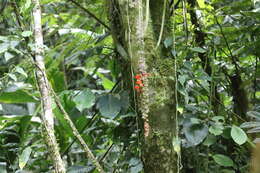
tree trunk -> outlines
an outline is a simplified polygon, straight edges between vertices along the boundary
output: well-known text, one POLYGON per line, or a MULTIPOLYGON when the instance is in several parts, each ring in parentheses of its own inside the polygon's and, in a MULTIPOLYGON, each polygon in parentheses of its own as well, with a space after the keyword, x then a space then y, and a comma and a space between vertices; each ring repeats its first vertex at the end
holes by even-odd
POLYGON ((34 21, 35 43, 35 56, 36 74, 37 80, 39 87, 41 95, 41 100, 43 112, 41 115, 42 123, 43 121, 44 133, 44 137, 46 141, 47 147, 51 156, 52 161, 53 160, 55 171, 57 173, 64 173, 66 172, 65 167, 61 158, 59 151, 59 149, 54 132, 54 119, 52 109, 52 102, 51 95, 45 68, 43 54, 44 52, 43 39, 41 23, 41 13, 40 4, 39 0, 33 0, 34 5, 33 12, 34 21))
MULTIPOLYGON (((173 149, 174 148, 172 142, 176 134, 176 122, 175 87, 175 67, 174 59, 169 56, 169 51, 161 44, 167 37, 171 37, 170 25, 169 6, 168 1, 160 0, 147 0, 145 3, 140 0, 112 0, 108 2, 109 8, 112 35, 116 46, 119 46, 122 57, 119 61, 123 65, 127 64, 126 71, 130 71, 139 78, 144 86, 134 91, 137 98, 138 111, 143 123, 143 134, 142 157, 144 165, 144 171, 147 173, 172 173, 176 172, 177 168, 176 154, 173 149), (125 51, 128 55, 123 55, 125 51)), ((134 80, 132 74, 130 81, 134 80)), ((129 80, 129 76, 128 78, 123 80, 129 80)))

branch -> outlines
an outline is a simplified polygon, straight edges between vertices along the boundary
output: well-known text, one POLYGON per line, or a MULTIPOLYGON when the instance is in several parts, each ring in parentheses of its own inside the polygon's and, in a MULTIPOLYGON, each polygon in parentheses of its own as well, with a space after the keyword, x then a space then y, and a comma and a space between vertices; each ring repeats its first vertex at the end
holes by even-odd
POLYGON ((71 2, 81 9, 85 12, 91 17, 95 19, 95 20, 106 28, 110 31, 111 30, 109 26, 107 25, 102 21, 98 18, 91 12, 89 10, 82 6, 77 2, 73 0, 67 0, 71 2))
POLYGON ((82 146, 84 151, 86 152, 88 158, 91 159, 94 164, 99 172, 101 173, 105 173, 102 167, 91 151, 86 143, 75 126, 71 120, 68 114, 62 105, 59 98, 56 94, 52 88, 51 89, 51 90, 54 96, 55 102, 62 113, 63 113, 65 121, 69 124, 70 128, 71 128, 74 135, 78 140, 82 146))
MULTIPOLYGON (((82 134, 84 131, 92 122, 96 117, 98 115, 98 111, 97 111, 93 114, 92 118, 89 120, 90 121, 86 123, 84 127, 83 127, 79 133, 82 134)), ((63 156, 68 153, 68 152, 72 145, 76 142, 76 137, 68 146, 66 149, 62 154, 62 156, 63 156)), ((115 92, 114 91, 121 81, 122 79, 120 78, 110 91, 109 93, 115 92)))
POLYGON ((238 59, 232 54, 232 51, 229 45, 226 37, 223 31, 223 29, 218 20, 216 16, 214 15, 216 22, 220 29, 221 35, 222 35, 226 45, 230 54, 232 62, 235 66, 236 70, 236 73, 239 74, 239 65, 237 63, 238 59))
POLYGON ((41 22, 41 11, 40 4, 39 0, 33 0, 34 5, 33 12, 34 23, 35 45, 35 66, 36 76, 41 95, 41 101, 43 114, 42 112, 41 117, 43 123, 44 129, 45 134, 44 135, 47 146, 53 162, 54 164, 55 172, 58 173, 64 173, 66 172, 64 163, 63 162, 60 155, 58 146, 54 132, 54 118, 52 110, 52 101, 51 94, 49 89, 49 85, 46 73, 43 55, 44 53, 43 38, 41 22))

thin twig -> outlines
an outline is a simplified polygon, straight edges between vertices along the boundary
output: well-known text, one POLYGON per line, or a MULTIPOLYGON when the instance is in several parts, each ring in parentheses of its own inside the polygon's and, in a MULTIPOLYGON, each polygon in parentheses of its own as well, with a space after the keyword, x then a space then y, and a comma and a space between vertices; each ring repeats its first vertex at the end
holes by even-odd
POLYGON ((107 25, 97 17, 91 12, 89 10, 82 6, 77 2, 73 0, 67 0, 69 1, 76 5, 77 6, 85 12, 91 17, 95 19, 95 20, 106 28, 110 31, 111 30, 109 26, 107 25))
POLYGON ((51 90, 53 94, 55 101, 60 111, 63 113, 65 121, 69 124, 70 128, 71 128, 74 135, 78 140, 82 146, 84 151, 86 152, 88 158, 92 160, 93 164, 96 166, 97 170, 101 173, 105 173, 102 167, 91 151, 86 143, 82 137, 79 132, 70 118, 68 114, 62 105, 59 98, 52 88, 51 89, 51 90))
POLYGON ((232 62, 235 66, 237 74, 239 74, 239 65, 237 63, 238 59, 234 56, 232 52, 231 47, 230 47, 226 37, 223 31, 223 29, 218 20, 216 16, 214 16, 217 24, 219 26, 221 34, 222 35, 226 45, 230 54, 232 62))
MULTIPOLYGON (((91 118, 80 131, 79 133, 82 134, 88 126, 90 126, 93 121, 97 116, 98 115, 98 111, 96 111, 91 118)), ((76 141, 77 140, 76 137, 75 137, 72 142, 68 145, 66 149, 62 154, 62 156, 66 155, 71 147, 76 141)), ((121 78, 120 78, 110 91, 109 93, 115 92, 114 91, 120 82, 121 82, 121 78)))

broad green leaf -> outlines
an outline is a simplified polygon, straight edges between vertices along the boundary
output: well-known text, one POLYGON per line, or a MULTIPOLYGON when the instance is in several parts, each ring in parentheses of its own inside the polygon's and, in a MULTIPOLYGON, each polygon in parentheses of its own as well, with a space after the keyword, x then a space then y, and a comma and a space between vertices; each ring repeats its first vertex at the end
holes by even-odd
POLYGON ((130 173, 140 173, 143 169, 143 165, 140 163, 134 166, 130 167, 130 173))
POLYGON ((215 143, 216 143, 217 139, 214 135, 208 135, 204 142, 203 141, 203 145, 209 146, 215 143))
POLYGON ((82 110, 87 109, 91 107, 95 104, 95 95, 88 89, 84 89, 86 90, 81 91, 78 93, 77 94, 73 99, 74 103, 75 101, 76 107, 79 111, 84 111, 82 110))
POLYGON ((235 171, 234 170, 224 169, 220 171, 222 172, 220 173, 235 173, 235 171))
POLYGON ((116 117, 120 111, 122 105, 119 99, 111 94, 107 95, 105 95, 100 97, 97 104, 97 107, 100 111, 101 115, 112 119, 116 117))
POLYGON ((216 136, 217 136, 223 133, 224 128, 222 123, 217 123, 213 124, 211 127, 210 125, 209 131, 210 133, 215 135, 216 136))
POLYGON ((30 157, 30 155, 32 151, 31 147, 28 147, 24 149, 22 153, 19 157, 19 165, 20 169, 23 169, 27 163, 30 157))
POLYGON ((30 31, 23 31, 21 35, 24 37, 28 37, 32 35, 33 33, 30 31))
POLYGON ((22 90, 18 90, 14 92, 4 92, 0 93, 0 102, 3 103, 23 103, 32 102, 36 102, 36 100, 28 93, 22 90))
POLYGON ((4 55, 6 63, 7 62, 11 59, 15 57, 14 55, 8 52, 5 52, 4 55))
POLYGON ((173 42, 172 37, 167 37, 164 41, 164 45, 166 48, 170 48, 168 47, 172 46, 173 42))
POLYGON ((256 122, 252 121, 253 122, 246 122, 240 125, 241 128, 249 128, 260 127, 260 122, 256 122))
POLYGON ((23 70, 24 69, 18 66, 16 68, 16 72, 20 73, 21 74, 26 77, 28 76, 27 73, 23 70))
POLYGON ((254 111, 250 111, 246 113, 248 114, 247 115, 257 120, 260 120, 260 112, 254 111))
POLYGON ((5 43, 1 43, 0 46, 0 54, 7 51, 9 47, 9 45, 8 44, 4 42, 5 43))
POLYGON ((205 139, 208 134, 208 129, 207 125, 203 124, 194 124, 190 121, 192 120, 185 120, 184 125, 184 133, 187 140, 194 146, 199 144, 205 139))
POLYGON ((102 74, 98 72, 96 74, 102 79, 102 83, 103 87, 107 90, 111 90, 114 86, 116 84, 107 78, 102 74))
POLYGON ((19 9, 21 9, 21 13, 25 13, 30 7, 32 3, 31 4, 31 0, 26 0, 26 1, 22 7, 19 9))
POLYGON ((240 145, 244 144, 247 140, 247 136, 246 134, 241 128, 234 125, 233 124, 231 131, 231 136, 234 141, 238 144, 240 145))
POLYGON ((12 122, 13 121, 14 122, 18 120, 22 120, 22 119, 26 118, 30 119, 32 117, 29 115, 1 115, 0 118, 0 120, 8 120, 8 122, 12 122))
POLYGON ((205 8, 205 0, 197 0, 198 4, 200 8, 205 8))
POLYGON ((3 173, 7 173, 6 168, 6 164, 7 166, 6 162, 0 162, 0 172, 3 173))
POLYGON ((141 161, 140 160, 140 159, 135 158, 131 158, 129 163, 130 167, 130 173, 138 173, 142 171, 143 170, 143 166, 141 161))
POLYGON ((205 53, 207 51, 205 49, 198 47, 193 47, 195 48, 190 48, 190 50, 200 53, 205 53))
POLYGON ((67 171, 67 173, 84 173, 82 172, 87 173, 92 171, 93 173, 93 167, 89 166, 85 166, 73 165, 74 166, 70 166, 67 171))
POLYGON ((214 161, 218 164, 222 166, 228 167, 231 166, 231 168, 234 164, 232 159, 231 159, 227 156, 221 154, 217 154, 213 156, 214 161))

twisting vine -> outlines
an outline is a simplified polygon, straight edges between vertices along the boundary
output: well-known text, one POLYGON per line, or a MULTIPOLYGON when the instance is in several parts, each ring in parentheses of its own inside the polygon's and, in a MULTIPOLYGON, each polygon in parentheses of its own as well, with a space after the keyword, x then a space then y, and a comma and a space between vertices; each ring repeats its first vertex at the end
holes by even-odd
POLYGON ((166 12, 166 8, 167 0, 164 0, 163 11, 162 17, 162 21, 161 26, 160 33, 157 44, 156 43, 156 48, 155 48, 156 50, 159 46, 162 38, 164 28, 165 18, 166 12))
POLYGON ((146 0, 146 17, 145 15, 146 18, 145 19, 144 32, 146 32, 148 25, 150 15, 148 14, 150 14, 149 9, 150 4, 150 0, 146 0))
MULTIPOLYGON (((175 87, 175 101, 176 105, 175 114, 175 123, 176 127, 175 132, 175 140, 173 141, 173 145, 174 149, 177 154, 177 173, 179 173, 183 166, 182 167, 181 158, 181 140, 179 138, 179 131, 178 114, 178 93, 178 83, 177 66, 177 58, 178 57, 174 56, 174 69, 175 87)), ((176 52, 176 45, 175 28, 175 15, 173 10, 173 17, 172 15, 173 21, 173 51, 176 52)))

